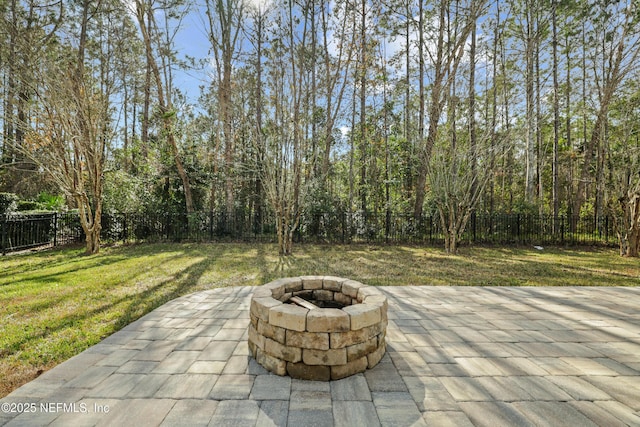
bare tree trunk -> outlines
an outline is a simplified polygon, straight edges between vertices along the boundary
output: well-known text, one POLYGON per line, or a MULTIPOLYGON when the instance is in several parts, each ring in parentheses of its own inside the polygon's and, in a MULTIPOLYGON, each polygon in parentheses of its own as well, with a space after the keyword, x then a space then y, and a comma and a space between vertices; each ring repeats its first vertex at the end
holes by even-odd
MULTIPOLYGON (((322 178, 325 183, 327 179, 330 165, 330 157, 332 141, 333 139, 331 135, 334 123, 332 119, 332 97, 333 87, 328 87, 326 101, 327 105, 325 129, 324 133, 324 147, 321 170, 322 178)), ((322 2, 321 8, 321 14, 323 33, 323 43, 325 62, 325 79, 327 80, 326 84, 328 85, 332 75, 330 64, 331 60, 329 52, 328 30, 327 23, 327 14, 325 8, 325 2, 322 2)))
MULTIPOLYGON (((354 206, 355 190, 355 137, 357 105, 357 92, 354 84, 351 96, 351 110, 350 127, 351 129, 349 137, 350 148, 349 153, 349 184, 348 207, 348 212, 349 216, 348 220, 349 224, 349 235, 351 235, 352 225, 352 215, 354 206)), ((354 18, 352 22, 352 31, 355 35, 357 32, 357 20, 354 18)), ((357 75, 357 70, 353 72, 356 77, 357 75)))
POLYGON ((360 89, 359 93, 360 97, 360 149, 361 153, 360 164, 360 188, 361 210, 366 220, 367 212, 367 198, 368 194, 367 177, 367 161, 368 157, 367 152, 369 146, 367 133, 366 100, 367 70, 368 62, 367 47, 366 8, 367 0, 361 0, 360 48, 360 62, 359 77, 360 89))
POLYGON ((536 28, 535 41, 535 108, 535 123, 536 145, 536 189, 535 194, 539 215, 544 215, 544 185, 543 172, 545 165, 545 150, 543 145, 542 132, 541 86, 540 53, 541 27, 540 18, 540 8, 536 6, 535 13, 535 24, 536 28))
POLYGON ((232 97, 233 89, 232 85, 233 63, 243 12, 244 3, 236 0, 206 0, 206 8, 209 36, 218 71, 222 75, 218 75, 218 106, 222 127, 224 144, 225 204, 227 217, 231 218, 235 213, 235 200, 234 187, 236 174, 234 169, 235 159, 235 148, 234 139, 232 97))
MULTIPOLYGON (((475 19, 472 24, 469 57, 469 130, 470 150, 473 157, 471 164, 471 171, 472 175, 476 175, 477 163, 477 146, 476 123, 476 92, 475 88, 476 60, 476 38, 477 24, 475 19)), ((475 187, 470 190, 475 193, 475 187)))
MULTIPOLYGON (((491 143, 491 147, 497 147, 497 134, 496 130, 497 124, 498 104, 497 72, 498 66, 498 52, 500 20, 500 8, 498 3, 497 5, 496 22, 493 35, 494 37, 492 48, 493 61, 492 66, 492 73, 491 73, 493 84, 491 99, 492 105, 490 135, 491 143)), ((489 183, 489 214, 493 216, 495 203, 495 176, 492 176, 489 183)), ((496 155, 492 153, 490 166, 492 170, 495 168, 496 155)))
POLYGON ((74 198, 78 207, 80 223, 85 234, 85 254, 95 254, 99 252, 100 248, 100 236, 102 228, 101 222, 102 208, 102 203, 96 203, 96 207, 95 211, 92 211, 90 201, 83 195, 78 195, 74 198))
POLYGON ((348 176, 349 184, 348 204, 349 224, 349 233, 351 233, 352 225, 352 216, 354 204, 355 192, 355 136, 356 114, 356 91, 354 87, 352 92, 351 113, 351 129, 349 137, 349 178, 348 176))
POLYGON ((600 142, 605 123, 608 119, 608 111, 612 96, 617 84, 608 84, 605 88, 604 96, 601 100, 599 110, 590 139, 586 143, 584 157, 577 189, 572 210, 575 216, 579 215, 583 204, 586 198, 586 186, 589 181, 595 151, 600 142))
POLYGON ((254 210, 256 227, 262 224, 263 209, 263 185, 262 178, 263 172, 261 169, 264 164, 263 118, 262 83, 262 54, 264 17, 263 12, 259 9, 256 21, 256 38, 256 89, 256 121, 255 136, 258 147, 256 151, 256 162, 258 170, 256 175, 255 186, 255 206, 254 210))
MULTIPOLYGON (((339 44, 337 56, 337 61, 334 72, 331 69, 331 63, 329 30, 327 20, 326 2, 322 2, 321 9, 323 36, 323 53, 325 62, 326 108, 326 119, 324 133, 324 148, 321 172, 325 185, 328 178, 330 163, 331 146, 333 141, 332 132, 337 119, 341 111, 341 107, 345 92, 348 85, 350 69, 353 58, 353 50, 346 48, 344 43, 339 44), (337 99, 334 104, 333 96, 337 90, 337 99)), ((344 40, 348 29, 347 20, 348 14, 344 12, 344 20, 341 27, 339 40, 344 40)), ((352 35, 351 44, 354 45, 356 35, 353 31, 352 35)))
POLYGON ((526 13, 525 54, 526 67, 525 72, 526 123, 526 143, 525 160, 526 164, 525 175, 525 201, 529 203, 533 203, 535 199, 536 175, 536 128, 534 111, 535 107, 534 78, 535 53, 536 49, 534 21, 532 0, 526 0, 526 13))
POLYGON ((192 193, 190 182, 182 161, 182 159, 175 136, 173 123, 175 119, 176 112, 172 107, 170 98, 171 94, 167 93, 165 99, 165 89, 158 65, 153 54, 153 49, 150 32, 150 28, 147 24, 147 18, 153 27, 155 24, 152 11, 147 8, 140 0, 136 1, 136 12, 138 23, 143 39, 145 47, 147 60, 156 83, 159 109, 162 115, 163 129, 166 135, 167 141, 171 149, 178 174, 182 182, 185 195, 186 212, 189 214, 195 212, 192 193))
POLYGON ((2 49, 8 49, 7 60, 2 74, 6 81, 3 124, 4 132, 1 161, 10 173, 3 173, 4 184, 11 191, 19 192, 25 178, 36 176, 35 166, 28 156, 24 156, 25 134, 25 127, 31 119, 30 109, 33 103, 34 89, 38 83, 34 78, 34 73, 38 67, 38 61, 43 57, 43 53, 52 42, 62 21, 63 9, 63 2, 46 3, 33 0, 27 1, 6 0, 0 3, 3 15, 3 24, 2 33, 4 38, 2 49))
POLYGON ((225 184, 226 208, 227 218, 231 219, 234 214, 234 183, 233 174, 234 154, 233 131, 231 119, 231 67, 230 60, 227 64, 226 57, 223 68, 223 75, 222 84, 219 93, 219 106, 222 112, 223 129, 225 160, 225 184))
MULTIPOLYGON (((146 62, 145 67, 144 99, 143 105, 141 137, 142 147, 142 155, 144 159, 146 159, 149 139, 150 117, 151 99, 151 82, 152 76, 150 55, 145 55, 146 62)), ((152 23, 150 13, 147 16, 147 28, 151 28, 152 23)))
MULTIPOLYGON (((17 37, 18 39, 16 25, 9 26, 8 54, 7 61, 5 98, 4 101, 4 132, 2 156, 2 162, 9 165, 15 161, 13 147, 15 140, 15 119, 14 115, 15 101, 15 96, 17 89, 17 72, 16 68, 17 54, 17 37)), ((14 23, 18 23, 17 12, 17 5, 16 0, 11 0, 11 19, 14 23)))
MULTIPOLYGON (((66 195, 76 203, 79 213, 79 219, 86 236, 86 253, 93 254, 99 252, 100 246, 104 160, 106 155, 106 142, 110 134, 108 85, 104 80, 104 73, 97 78, 85 69, 86 53, 91 15, 89 10, 96 6, 89 0, 80 3, 81 13, 78 38, 71 41, 78 46, 74 58, 59 59, 53 54, 43 57, 41 74, 36 77, 41 91, 33 92, 39 98, 32 107, 33 120, 21 122, 21 131, 32 143, 33 147, 14 146, 18 150, 45 171, 66 195)), ((57 46, 51 46, 53 53, 62 52, 64 48, 57 46)))
MULTIPOLYGON (((634 28, 632 23, 637 13, 637 5, 624 8, 625 20, 619 28, 620 33, 616 37, 616 43, 610 42, 611 48, 610 52, 605 52, 603 76, 600 97, 600 102, 596 119, 590 138, 587 141, 585 132, 585 142, 584 157, 573 207, 573 215, 579 215, 583 204, 586 199, 586 186, 590 179, 593 160, 600 144, 607 125, 609 107, 613 97, 621 81, 632 69, 628 64, 635 64, 640 52, 637 38, 628 33, 634 28)), ((611 38, 617 35, 607 33, 606 37, 611 38)), ((585 30, 583 27, 583 42, 586 42, 584 34, 585 30)))
MULTIPOLYGON (((514 195, 513 186, 514 164, 514 154, 512 149, 507 149, 504 156, 503 165, 504 175, 503 173, 502 190, 503 200, 507 194, 506 211, 510 213, 513 209, 514 195)), ((511 126, 510 92, 508 83, 506 81, 502 83, 503 99, 503 124, 507 134, 510 134, 511 126)), ((506 79, 507 73, 507 62, 508 62, 505 43, 502 37, 500 39, 501 75, 506 79)))
MULTIPOLYGON (((566 143, 569 150, 573 150, 572 128, 571 111, 571 95, 572 91, 571 76, 571 67, 572 69, 570 50, 570 40, 568 34, 565 39, 566 51, 566 80, 565 84, 566 86, 565 93, 566 137, 566 143)), ((569 157, 567 192, 567 211, 571 212, 571 207, 573 202, 572 198, 575 193, 573 189, 574 184, 573 175, 573 168, 574 170, 572 156, 569 157)))
MULTIPOLYGON (((418 32, 418 46, 419 98, 419 108, 417 122, 418 126, 417 131, 417 139, 418 149, 421 155, 421 162, 416 184, 414 214, 414 218, 416 222, 420 221, 422 216, 425 196, 425 185, 426 185, 429 163, 434 140, 432 132, 438 130, 432 127, 434 120, 439 120, 440 112, 435 111, 434 101, 439 97, 440 86, 441 82, 438 82, 440 70, 437 68, 435 77, 436 81, 432 90, 431 102, 432 102, 429 119, 429 136, 426 145, 424 140, 425 134, 425 89, 424 84, 425 72, 424 31, 425 33, 424 16, 424 6, 422 1, 419 1, 418 32), (436 116, 431 114, 439 114, 436 116)), ((441 64, 443 54, 442 50, 444 46, 443 42, 445 11, 445 0, 441 0, 439 20, 439 32, 436 64, 441 64)))
MULTIPOLYGON (((99 252, 100 246, 100 241, 102 209, 102 199, 103 181, 102 177, 104 157, 104 136, 98 133, 92 133, 89 116, 90 112, 86 110, 84 100, 88 92, 85 87, 85 49, 86 49, 89 18, 89 8, 92 3, 91 0, 84 0, 77 59, 76 72, 73 87, 79 114, 76 117, 82 136, 82 141, 74 140, 73 144, 77 146, 75 152, 79 153, 85 151, 90 154, 92 150, 84 150, 80 148, 80 144, 89 144, 93 145, 94 156, 84 156, 85 165, 92 196, 92 201, 87 195, 87 191, 78 191, 75 195, 76 202, 79 210, 80 221, 86 236, 86 253, 95 254, 99 252)), ((79 189, 84 190, 81 184, 82 179, 78 179, 79 189)))
MULTIPOLYGON (((602 138, 599 142, 596 152, 596 164, 595 187, 594 224, 596 228, 598 219, 602 216, 604 207, 605 165, 605 160, 607 149, 608 140, 609 120, 607 119, 603 124, 602 138)), ((601 66, 601 72, 603 76, 606 75, 607 60, 603 55, 601 66)), ((602 40, 602 49, 604 53, 606 50, 606 41, 602 40)))
MULTIPOLYGON (((582 146, 584 158, 583 163, 587 163, 591 164, 591 159, 586 157, 591 155, 587 147, 589 143, 588 140, 588 124, 589 120, 587 114, 588 97, 587 88, 588 75, 587 72, 587 23, 583 21, 582 26, 581 39, 582 55, 581 59, 582 71, 581 91, 582 129, 582 146)), ((582 177, 577 178, 578 183, 577 190, 585 193, 579 196, 577 191, 571 206, 572 214, 571 228, 574 232, 577 227, 577 219, 581 213, 580 211, 584 200, 587 200, 587 194, 589 190, 586 184, 580 186, 582 177)), ((576 173, 579 173, 579 166, 576 161, 576 173)))
POLYGON ((273 129, 262 149, 265 154, 265 161, 262 168, 265 193, 276 215, 276 229, 278 237, 279 254, 284 255, 291 255, 294 235, 299 225, 301 212, 300 202, 304 195, 302 178, 305 147, 302 138, 302 122, 300 112, 302 101, 305 68, 299 63, 300 57, 299 53, 308 47, 303 40, 302 44, 297 43, 293 29, 296 24, 293 0, 288 0, 287 5, 286 25, 281 25, 279 35, 283 42, 274 47, 270 88, 274 114, 273 129))
POLYGON ((636 257, 640 256, 640 185, 636 185, 635 189, 629 189, 626 194, 619 199, 620 208, 621 210, 616 227, 620 249, 620 255, 628 257, 636 257))
MULTIPOLYGON (((437 138, 439 122, 443 108, 443 94, 444 90, 443 86, 446 72, 444 68, 445 56, 445 34, 448 0, 441 0, 439 14, 438 36, 435 66, 435 76, 432 84, 430 105, 429 110, 429 125, 426 143, 420 145, 421 154, 420 157, 420 167, 417 180, 416 195, 414 210, 414 217, 417 222, 422 216, 426 187, 427 178, 429 171, 429 164, 433 147, 437 138)), ((418 126, 419 130, 419 143, 422 142, 424 114, 420 114, 418 126)), ((421 65, 420 82, 421 86, 423 81, 422 67, 421 65)), ((420 38, 420 48, 421 50, 423 45, 423 38, 420 38)), ((419 37, 422 36, 423 28, 419 28, 419 37)), ((420 59, 422 62, 422 51, 420 50, 420 59)), ((421 111, 423 103, 421 92, 421 111)), ((453 52, 449 52, 451 57, 453 52)))
POLYGON ((431 84, 430 104, 428 109, 429 125, 425 142, 420 148, 421 152, 418 158, 420 162, 416 186, 416 195, 414 209, 414 219, 419 220, 422 215, 425 198, 427 177, 429 173, 429 164, 434 146, 438 138, 439 124, 447 97, 447 89, 456 78, 459 65, 462 59, 466 42, 477 19, 477 13, 485 5, 485 0, 480 0, 472 2, 460 31, 457 35, 457 40, 446 41, 447 12, 450 0, 442 0, 440 5, 438 34, 434 67, 434 78, 431 84))
MULTIPOLYGON (((411 35, 412 27, 410 18, 412 15, 411 2, 407 0, 406 4, 405 51, 405 87, 404 136, 408 146, 405 155, 405 165, 412 165, 414 156, 416 152, 416 147, 422 147, 422 141, 416 142, 414 138, 412 120, 413 117, 411 105, 411 35)), ((412 203, 414 195, 414 172, 408 168, 404 185, 406 194, 406 199, 408 203, 412 203)), ((421 139, 420 135, 418 138, 421 139)))
POLYGON ((553 231, 556 232, 556 224, 559 214, 560 203, 559 196, 559 151, 560 115, 559 94, 558 71, 558 63, 557 52, 558 48, 557 27, 557 0, 552 0, 552 47, 553 51, 552 56, 553 92, 553 149, 552 172, 552 186, 553 224, 553 231))

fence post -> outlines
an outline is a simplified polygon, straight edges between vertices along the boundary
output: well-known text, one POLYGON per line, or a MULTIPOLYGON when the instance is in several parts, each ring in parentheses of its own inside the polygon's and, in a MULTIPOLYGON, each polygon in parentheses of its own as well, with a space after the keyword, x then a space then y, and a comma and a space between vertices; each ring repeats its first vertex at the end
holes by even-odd
POLYGON ((127 222, 128 213, 122 213, 123 223, 123 244, 127 244, 126 243, 128 240, 128 220, 127 222))
POLYGON ((385 221, 385 243, 387 243, 388 245, 391 225, 391 211, 389 207, 387 206, 386 210, 385 221))
POLYGON ((477 230, 476 217, 476 213, 474 210, 471 215, 472 225, 472 229, 473 243, 477 242, 477 230))
POLYGON ((213 241, 214 227, 214 213, 212 208, 209 212, 209 241, 213 241))
POLYGON ((7 215, 4 214, 0 216, 0 224, 1 228, 0 237, 0 247, 3 256, 6 255, 6 237, 7 219, 7 215))
POLYGON ((56 247, 57 245, 58 224, 58 212, 56 212, 54 213, 53 222, 53 247, 56 247))

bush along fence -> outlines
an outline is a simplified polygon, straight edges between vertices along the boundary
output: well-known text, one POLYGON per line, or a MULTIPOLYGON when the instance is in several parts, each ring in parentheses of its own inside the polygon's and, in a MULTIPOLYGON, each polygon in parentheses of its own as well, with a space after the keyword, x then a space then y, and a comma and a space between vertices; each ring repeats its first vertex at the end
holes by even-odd
MULTIPOLYGON (((249 241, 272 242, 276 240, 274 218, 268 216, 258 217, 240 212, 231 217, 220 213, 202 212, 188 215, 184 214, 104 214, 102 220, 102 239, 106 242, 168 241, 175 242, 187 241, 204 242, 229 241, 249 241)), ((460 241, 472 243, 511 245, 617 245, 617 238, 612 217, 587 218, 522 214, 473 214, 460 241)), ((330 212, 303 215, 296 233, 296 242, 349 244, 353 243, 389 244, 400 243, 439 245, 445 242, 438 215, 425 215, 418 222, 410 215, 395 215, 330 212)), ((30 215, 10 215, 0 216, 0 250, 1 254, 33 248, 51 247, 84 241, 84 234, 77 214, 71 212, 30 215)))

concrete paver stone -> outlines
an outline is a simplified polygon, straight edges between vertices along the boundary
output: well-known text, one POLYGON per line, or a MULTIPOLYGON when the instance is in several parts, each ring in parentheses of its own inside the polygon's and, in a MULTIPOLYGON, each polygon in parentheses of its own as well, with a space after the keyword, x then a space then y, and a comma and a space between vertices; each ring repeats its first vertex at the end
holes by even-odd
MULTIPOLYGON (((177 298, 0 399, 0 426, 177 426, 184 425, 237 426, 422 426, 577 425, 640 426, 640 288, 514 287, 405 287, 379 287, 388 299, 387 351, 376 367, 359 374, 331 382, 298 380, 271 374, 249 357, 247 341, 252 287, 232 287, 208 290, 177 298)), ((318 281, 317 286, 339 287, 357 296, 355 282, 346 281, 338 283, 318 281)), ((313 345, 344 350, 354 361, 360 356, 353 348, 348 353, 338 341, 313 345)), ((296 308, 290 314, 286 309, 280 317, 297 319, 296 308)), ((367 317, 355 329, 366 333, 367 317)))

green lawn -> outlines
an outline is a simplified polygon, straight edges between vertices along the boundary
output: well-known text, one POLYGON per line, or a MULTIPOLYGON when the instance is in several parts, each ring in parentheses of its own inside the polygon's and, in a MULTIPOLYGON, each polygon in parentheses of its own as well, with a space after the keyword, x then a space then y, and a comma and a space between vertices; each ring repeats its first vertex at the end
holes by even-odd
POLYGON ((0 257, 0 397, 49 368, 93 345, 153 309, 179 296, 205 289, 230 286, 258 285, 278 277, 311 274, 335 275, 352 278, 373 285, 448 285, 537 286, 548 285, 631 286, 640 285, 640 264, 637 259, 622 258, 612 249, 547 249, 540 251, 530 248, 465 247, 458 256, 446 256, 441 249, 405 246, 296 246, 294 256, 279 258, 275 245, 265 244, 145 244, 108 248, 94 256, 84 256, 82 248, 0 257))

